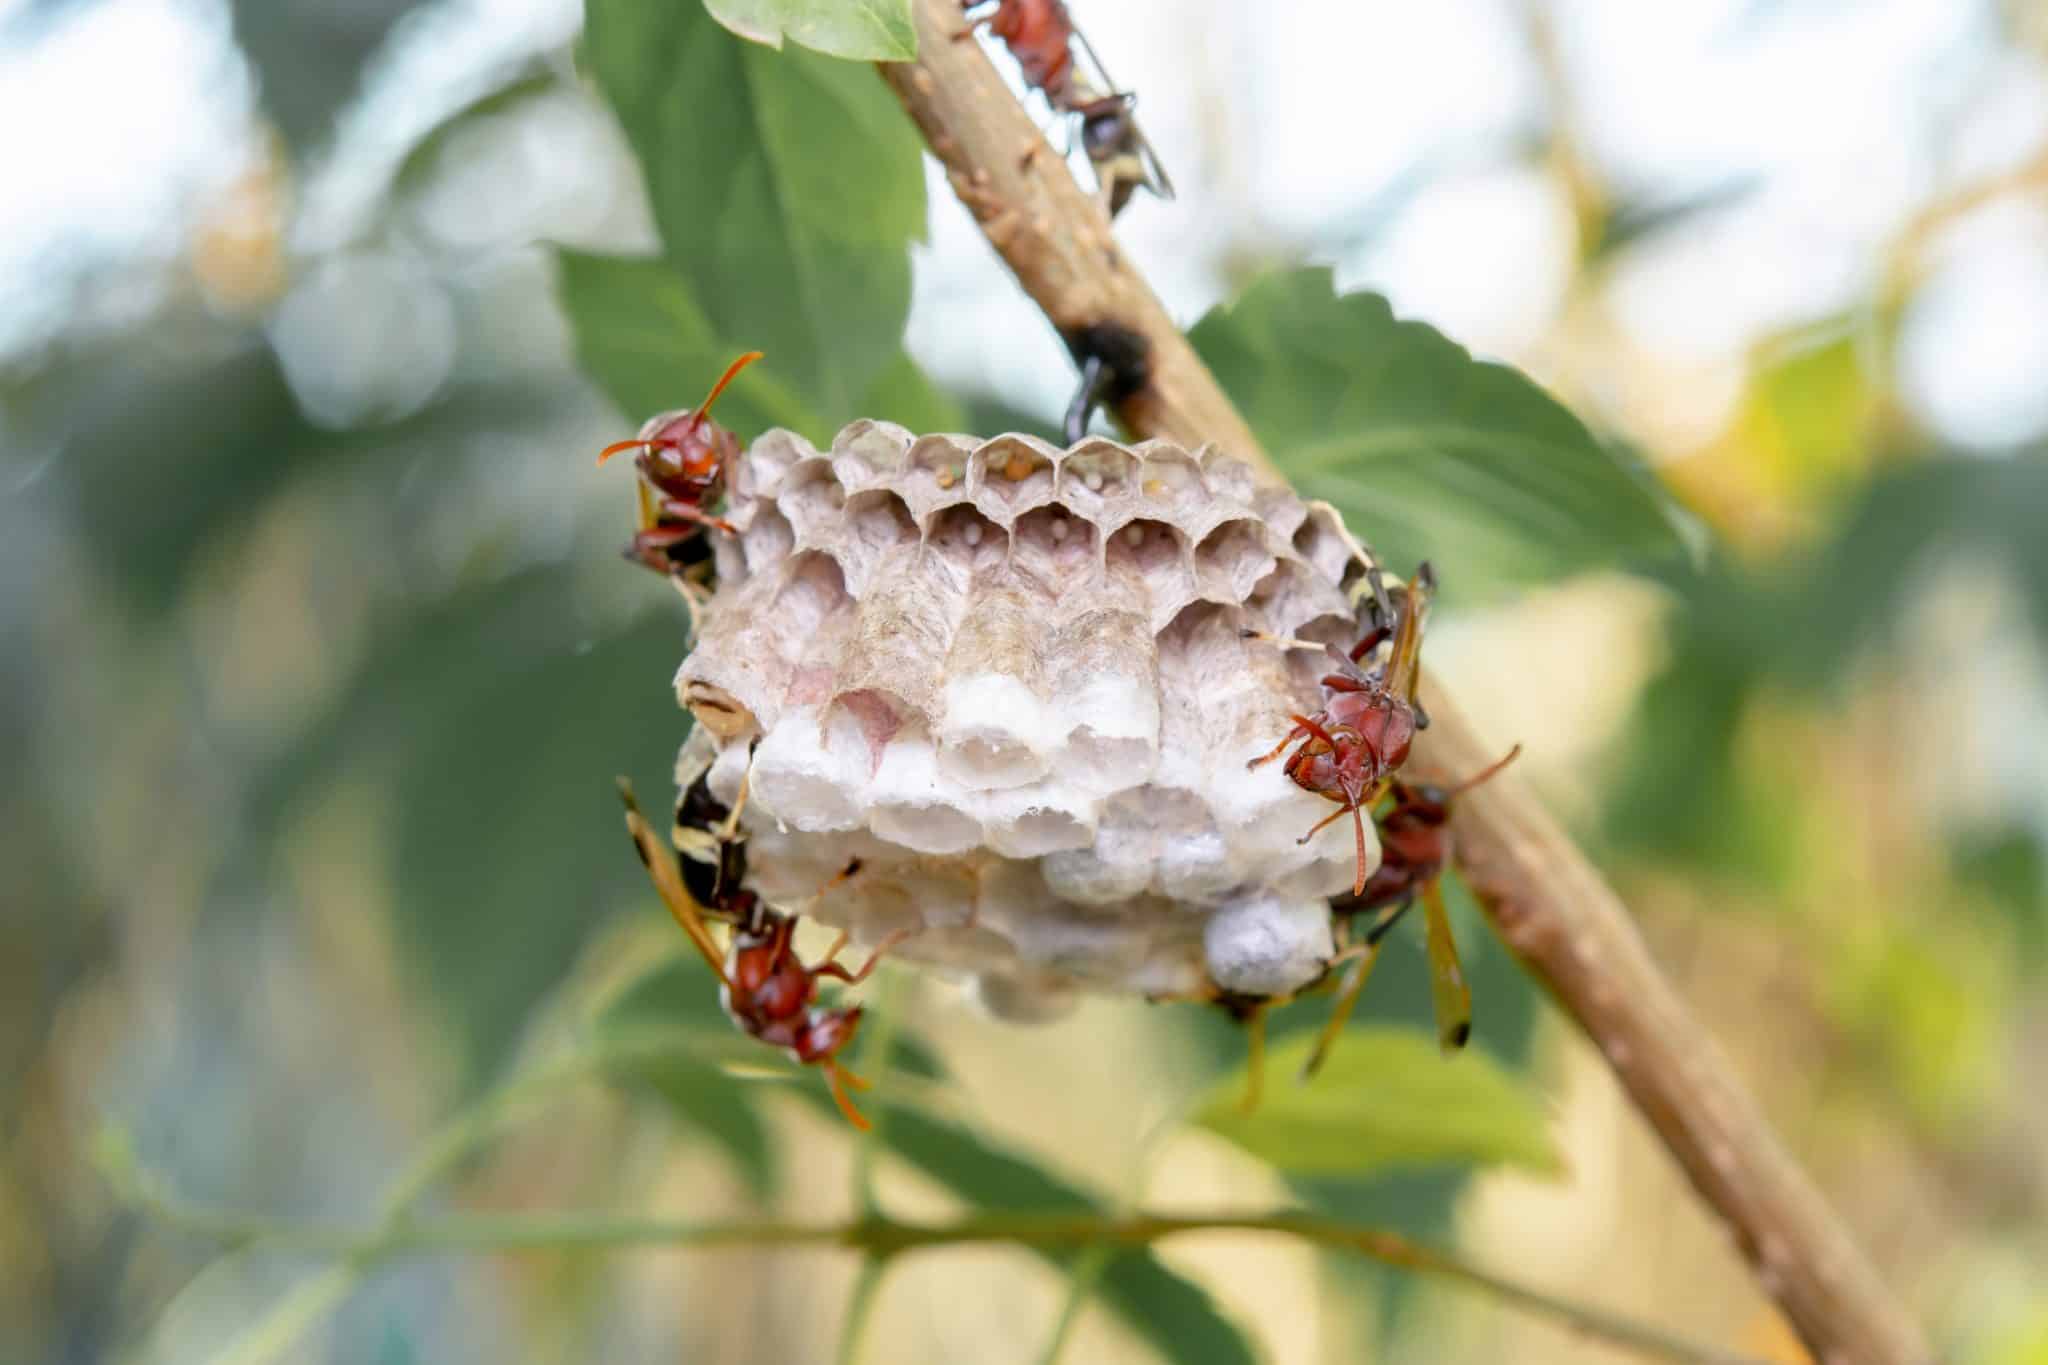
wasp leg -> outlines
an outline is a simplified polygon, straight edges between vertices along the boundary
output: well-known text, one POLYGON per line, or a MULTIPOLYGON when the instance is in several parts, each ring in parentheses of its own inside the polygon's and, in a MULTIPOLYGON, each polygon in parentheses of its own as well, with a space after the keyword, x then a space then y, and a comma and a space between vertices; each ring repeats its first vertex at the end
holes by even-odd
POLYGON ((1427 927, 1427 952, 1430 965, 1432 993, 1441 1044, 1447 1052, 1463 1047, 1470 1036, 1472 1017, 1470 988, 1464 976, 1438 881, 1433 878, 1423 890, 1427 927))
POLYGON ((1318 822, 1305 834, 1298 839, 1298 844, 1305 844, 1329 825, 1351 813, 1352 807, 1346 803, 1318 822))
POLYGON ((830 977, 850 985, 858 984, 864 981, 890 951, 913 934, 914 930, 902 929, 889 934, 874 948, 865 964, 856 971, 850 971, 834 960, 839 952, 845 948, 849 931, 842 930, 819 966, 814 969, 814 975, 830 977))
POLYGON ((869 1089, 869 1083, 834 1061, 828 1060, 822 1064, 834 1100, 841 1112, 856 1129, 867 1133, 872 1125, 861 1113, 847 1093, 847 1089, 864 1090, 869 1089))
POLYGON ((749 799, 752 764, 752 753, 750 749, 748 763, 732 808, 719 828, 718 837, 721 843, 730 842, 737 836, 740 819, 749 799))
POLYGON ((1330 643, 1276 634, 1243 627, 1239 632, 1240 638, 1271 644, 1281 649, 1318 651, 1327 654, 1337 663, 1348 666, 1356 661, 1334 645, 1330 643))
POLYGON ((1254 1112, 1262 1099, 1266 1048, 1266 1016, 1272 1007, 1272 1002, 1263 1002, 1252 1009, 1246 1020, 1247 1033, 1246 1088, 1239 1105, 1240 1111, 1246 1114, 1254 1112))
POLYGON ((1297 724, 1279 744, 1271 752, 1247 762, 1246 769, 1255 769, 1277 758, 1291 745, 1297 740, 1307 736, 1309 732, 1297 724))
POLYGON ((678 499, 664 498, 657 504, 664 515, 701 524, 731 534, 738 535, 738 528, 724 519, 713 516, 692 504, 678 499))
POLYGON ((1117 323, 1106 321, 1085 325, 1062 334, 1082 378, 1066 415, 1063 434, 1070 446, 1085 438, 1089 420, 1098 407, 1123 401, 1141 392, 1150 381, 1150 343, 1145 337, 1117 323))
POLYGON ((1079 386, 1066 412, 1062 435, 1069 446, 1077 444, 1085 438, 1090 420, 1101 403, 1109 374, 1108 367, 1100 356, 1090 354, 1082 361, 1079 386))
POLYGON ((1332 965, 1347 958, 1353 961, 1341 988, 1341 992, 1323 1029, 1301 1071, 1300 1080, 1306 1082, 1320 1070, 1336 1040, 1343 1030, 1377 962, 1379 947, 1378 942, 1369 942, 1346 950, 1333 960, 1332 965))
POLYGON ((1393 905, 1382 909, 1360 944, 1347 947, 1332 960, 1332 967, 1349 958, 1356 962, 1348 974, 1332 1013, 1302 1069, 1300 1079, 1306 1082, 1320 1069, 1346 1024, 1376 964, 1382 941, 1415 901, 1411 893, 1393 905))
POLYGON ((708 603, 708 598, 702 587, 679 575, 671 574, 671 581, 684 602, 689 620, 689 634, 692 641, 696 640, 701 632, 701 612, 708 603))

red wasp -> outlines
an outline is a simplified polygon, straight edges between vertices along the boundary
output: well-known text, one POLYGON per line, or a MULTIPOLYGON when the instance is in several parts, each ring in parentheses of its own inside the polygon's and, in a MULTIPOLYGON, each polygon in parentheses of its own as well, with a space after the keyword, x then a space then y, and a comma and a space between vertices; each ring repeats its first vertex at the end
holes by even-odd
MULTIPOLYGON (((851 971, 834 960, 848 938, 844 931, 816 965, 805 965, 796 954, 793 941, 797 918, 777 911, 725 874, 744 870, 744 860, 721 850, 707 883, 701 859, 664 847, 640 811, 629 783, 620 779, 628 832, 664 904, 721 982, 721 1004, 740 1032, 787 1051, 798 1063, 821 1066, 840 1109, 859 1130, 870 1127, 846 1091, 868 1089, 868 1084, 836 1060, 855 1036, 864 1009, 860 1006, 821 1007, 815 1003, 821 978, 856 985, 867 978, 899 935, 882 942, 858 971, 851 971), (721 952, 705 919, 709 914, 732 924, 729 947, 721 952), (701 905, 690 889, 709 885, 714 901, 701 905)), ((687 791, 678 810, 678 826, 731 843, 731 813, 711 795, 702 775, 687 791)), ((857 861, 840 874, 840 879, 858 872, 857 861)))
POLYGON ((1098 57, 1074 25, 1064 0, 962 0, 962 12, 983 11, 972 23, 986 23, 1017 60, 1027 84, 1042 91, 1056 111, 1081 117, 1083 146, 1095 171, 1106 209, 1113 218, 1137 189, 1145 187, 1161 198, 1173 198, 1173 187, 1151 146, 1138 128, 1133 111, 1135 95, 1115 90, 1098 57), (1078 41, 1108 94, 1075 69, 1074 48, 1078 41))
POLYGON ((726 470, 741 450, 737 435, 708 418, 712 405, 741 370, 763 355, 753 350, 735 360, 697 408, 676 413, 647 435, 609 445, 597 456, 600 465, 617 453, 637 449, 638 530, 624 553, 627 558, 683 583, 693 570, 709 561, 710 549, 704 533, 711 527, 732 534, 736 528, 711 513, 723 493, 726 470))
POLYGON ((1408 757, 1413 736, 1428 723, 1416 700, 1423 624, 1436 583, 1429 563, 1421 563, 1397 610, 1392 610, 1368 560, 1373 592, 1372 625, 1348 654, 1333 647, 1245 632, 1247 637, 1268 639, 1287 647, 1327 648, 1345 671, 1323 676, 1324 706, 1313 716, 1293 714, 1294 727, 1272 751, 1246 764, 1256 769, 1300 742, 1283 767, 1288 777, 1302 788, 1341 804, 1340 809, 1316 824, 1299 841, 1304 843, 1347 812, 1354 819, 1357 859, 1353 896, 1364 894, 1368 880, 1363 817, 1408 757), (1368 673, 1359 665, 1391 632, 1393 643, 1386 663, 1368 673))
POLYGON ((1356 959, 1327 1022, 1303 1070, 1304 1079, 1318 1070, 1353 1009, 1376 962, 1380 944, 1420 895, 1427 920, 1426 942, 1440 1041, 1447 1050, 1463 1047, 1470 1035, 1471 1001, 1440 890, 1441 875, 1452 854, 1451 810, 1455 798, 1496 776, 1521 753, 1518 744, 1497 762, 1451 789, 1393 781, 1390 790, 1392 805, 1377 817, 1383 859, 1359 894, 1333 899, 1331 909, 1349 927, 1361 915, 1373 916, 1360 944, 1341 950, 1331 964, 1356 959))
MULTIPOLYGON (((1063 100, 1069 97, 1074 73, 1072 42, 1076 31, 1064 0, 993 0, 993 7, 972 21, 976 24, 986 23, 992 33, 1008 47, 1020 66, 1026 83, 1043 91, 1056 108, 1064 108, 1063 100)), ((991 0, 962 0, 963 13, 984 8, 991 0)))
POLYGON ((1174 187, 1151 145, 1138 128, 1134 112, 1136 96, 1128 91, 1090 97, 1075 107, 1082 118, 1082 145, 1096 172, 1099 190, 1111 219, 1120 213, 1136 190, 1143 187, 1162 199, 1173 199, 1174 187))

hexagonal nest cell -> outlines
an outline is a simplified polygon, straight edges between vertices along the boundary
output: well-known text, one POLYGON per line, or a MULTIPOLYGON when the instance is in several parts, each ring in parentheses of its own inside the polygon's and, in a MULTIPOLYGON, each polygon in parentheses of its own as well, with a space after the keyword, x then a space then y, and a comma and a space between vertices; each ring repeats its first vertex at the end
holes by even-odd
POLYGON ((1356 628, 1345 586, 1356 574, 1350 539, 1333 511, 1256 482, 1245 465, 1206 449, 1088 440, 1066 451, 1018 434, 981 442, 857 421, 825 453, 783 430, 761 436, 729 472, 731 537, 717 536, 718 587, 676 680, 679 695, 701 715, 681 761, 691 773, 710 763, 713 792, 732 803, 750 769, 744 817, 755 889, 869 942, 910 929, 896 955, 976 980, 979 998, 1002 1015, 1034 1019, 1076 989, 1174 996, 1283 993, 1314 980, 1332 953, 1328 898, 1352 884, 1355 842, 1348 820, 1298 842, 1332 807, 1287 779, 1279 763, 1246 770, 1320 702, 1314 658, 1244 636, 1247 630, 1341 640, 1356 628), (815 899, 816 890, 857 856, 860 872, 815 899))

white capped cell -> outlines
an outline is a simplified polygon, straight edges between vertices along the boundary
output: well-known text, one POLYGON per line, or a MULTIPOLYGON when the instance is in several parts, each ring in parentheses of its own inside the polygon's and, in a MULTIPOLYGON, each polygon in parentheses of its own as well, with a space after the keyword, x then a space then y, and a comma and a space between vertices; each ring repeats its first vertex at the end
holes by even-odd
POLYGON ((938 727, 939 764, 949 780, 965 791, 1011 788, 1037 781, 1050 771, 1053 755, 1063 741, 1066 732, 1057 709, 1039 698, 1024 682, 1003 674, 987 672, 946 680, 943 691, 944 716, 938 727))
POLYGON ((1092 846, 1056 852, 1043 856, 1041 866, 1048 890, 1056 897, 1081 905, 1106 906, 1122 903, 1146 891, 1152 882, 1153 864, 1148 857, 1117 862, 1105 861, 1098 846, 1092 846))
POLYGON ((821 725, 818 707, 802 707, 791 710, 761 741, 753 756, 749 813, 759 812, 804 833, 821 833, 858 828, 865 823, 864 799, 868 776, 864 740, 856 733, 848 734, 849 722, 821 725))
POLYGON ((1202 939, 1209 976, 1224 990, 1252 996, 1284 995, 1303 988, 1320 976, 1334 951, 1329 907, 1325 900, 1264 894, 1229 902, 1208 918, 1202 939))
POLYGON ((1077 785, 1060 781, 1056 777, 1021 788, 1010 788, 982 793, 976 805, 988 848, 1010 859, 1031 859, 1062 851, 1084 849, 1093 846, 1100 800, 1077 785))

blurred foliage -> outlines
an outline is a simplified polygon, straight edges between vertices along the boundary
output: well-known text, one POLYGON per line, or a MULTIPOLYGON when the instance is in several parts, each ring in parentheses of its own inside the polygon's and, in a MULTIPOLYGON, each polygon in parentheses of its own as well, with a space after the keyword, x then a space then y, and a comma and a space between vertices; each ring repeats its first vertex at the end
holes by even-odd
POLYGON ((420 0, 354 0, 342 6, 312 0, 232 0, 235 38, 257 71, 263 108, 278 130, 301 152, 327 141, 337 116, 356 92, 364 68, 402 18, 420 7, 420 0))
POLYGON ((1258 279, 1233 303, 1212 311, 1191 330, 1191 340, 1301 493, 1333 502, 1390 563, 1402 569, 1428 557, 1445 566, 1446 590, 1474 596, 1594 567, 1653 564, 1678 557, 1683 547, 1653 484, 1533 383, 1506 366, 1480 362, 1424 323, 1396 320, 1383 297, 1335 294, 1330 271, 1306 268, 1258 279))
MULTIPOLYGON (((205 1300, 238 1266, 116 1208, 80 1171, 77 1132, 111 1112, 132 1122, 152 1158, 240 1204, 343 1214, 400 1162, 423 1121, 538 1048, 572 1016, 595 1046, 622 1045, 610 1078, 641 1102, 535 1139, 470 1171, 458 1205, 572 1202, 593 1190, 636 1201, 661 1173, 635 1135, 702 1144, 734 1173, 734 1198, 765 1213, 813 1194, 787 1096, 840 1123, 816 1074, 734 1035, 700 964, 621 971, 620 923, 661 922, 618 824, 609 779, 660 791, 685 725, 669 687, 685 619, 667 590, 612 558, 629 501, 595 446, 653 412, 689 404, 738 351, 769 360, 742 375, 721 414, 743 433, 784 424, 821 441, 856 415, 921 429, 1033 429, 1017 408, 943 392, 903 349, 926 200, 916 136, 862 59, 902 54, 902 0, 592 0, 572 81, 569 52, 505 58, 432 124, 393 138, 377 201, 346 232, 296 234, 292 188, 316 182, 346 119, 416 8, 410 0, 350 6, 233 1, 234 34, 259 82, 260 138, 279 161, 268 236, 249 249, 289 257, 291 279, 347 255, 401 260, 452 302, 460 361, 426 399, 390 420, 315 420, 282 361, 267 307, 229 306, 179 274, 151 310, 0 370, 0 1247, 20 1271, 0 1294, 0 1358, 90 1360, 141 1355, 147 1324, 192 1292, 238 1327, 271 1302, 278 1275, 205 1300), (639 164, 658 249, 629 212, 498 284, 504 246, 452 248, 413 221, 472 134, 545 117, 551 104, 600 96, 639 164), (545 276, 565 317, 580 377, 551 340, 545 276)), ((1601 830, 1636 886, 1651 933, 1704 945, 1690 987, 1707 1008, 1744 995, 1753 961, 1723 942, 1760 933, 1784 982, 1753 1021, 1848 1180, 1877 1169, 1917 1201, 1886 1268, 1925 1300, 1935 1255, 1973 1268, 1995 1234, 2029 1266, 2045 1253, 2037 1087, 2019 1070, 2048 964, 2048 855, 2027 791, 1961 809, 1925 755, 1962 769, 2030 740, 2023 723, 1987 742, 1960 678, 1982 678, 1985 627, 1951 576, 1977 574, 2007 595, 1995 629, 2048 640, 2048 462, 2036 451, 1964 455, 1930 440, 1901 400, 1894 356, 1904 300, 1786 327, 1754 344, 1736 404, 1699 448, 1640 457, 1535 384, 1362 293, 1338 295, 1328 270, 1273 269, 1197 325, 1194 341, 1291 475, 1340 507, 1397 568, 1432 557, 1456 606, 1627 570, 1660 582, 1659 661, 1594 780, 1601 830)), ((1291 1065, 1326 1016, 1327 998, 1276 1012, 1264 1109, 1231 1109, 1240 1093, 1243 1033, 1218 1011, 1176 1009, 1168 1047, 1118 1057, 1148 1089, 1177 1056, 1233 1153, 1321 1212, 1446 1240, 1473 1169, 1558 1159, 1532 1095, 1541 1071, 1535 990, 1453 885, 1479 1048, 1446 1062, 1423 1037, 1431 1010, 1418 931, 1396 933, 1329 1071, 1306 1088, 1291 1065)), ((888 1165, 978 1210, 1105 1210, 1116 1203, 1061 1152, 997 1135, 939 1100, 957 1089, 925 1012, 903 1018, 885 1082, 868 1101, 888 1165)), ((567 1355, 620 1348, 602 1317, 626 1302, 626 1278, 492 1262, 466 1295, 447 1266, 345 1309, 339 1355, 452 1359, 529 1330, 567 1355), (535 1326, 582 1273, 585 1319, 535 1326)), ((1130 1252, 1102 1267, 1096 1300, 1162 1359, 1239 1363, 1267 1348, 1234 1315, 1250 1297, 1178 1260, 1130 1252)), ((1652 242, 1750 207, 1746 180, 1679 197, 1579 184, 1579 273, 1561 314, 1581 324, 1606 273, 1652 242)), ((2040 1360, 2039 1292, 2011 1294, 1995 1316, 1944 1309, 1956 1360, 2040 1360)), ((1347 1311, 1387 1288, 1383 1336, 1415 1310, 1411 1282, 1348 1266, 1336 1282, 1347 1311)), ((726 1296, 709 1271, 689 1308, 790 1315, 808 1296, 769 1284, 726 1296)), ((1544 382, 1597 403, 1620 344, 1544 382)), ((1363 221, 1384 228, 1431 180, 1420 162, 1363 221)), ((76 9, 32 3, 0 28, 31 42, 76 9)), ((1046 1259, 1062 1273, 1088 1268, 1072 1253, 1046 1259)))
POLYGON ((1923 595, 1939 569, 1962 562, 1991 569, 2015 589, 2022 611, 2040 640, 2048 641, 2048 538, 2040 533, 2042 509, 2048 507, 2048 461, 2018 456, 1996 461, 1932 458, 1915 461, 1858 486, 1828 537, 1753 563, 1722 557, 1710 573, 1676 582, 1669 660, 1647 687, 1633 724, 1628 764, 1611 803, 1613 834, 1625 844, 1772 881, 1798 853, 1797 832, 1772 797, 1789 775, 1743 758, 1743 725, 1770 696, 1798 696, 1817 704, 1840 699, 1868 656, 1920 656, 1926 634, 1923 595))
POLYGON ((1480 1048, 1445 1056, 1434 1037, 1418 1029, 1350 1028, 1315 1077, 1294 1083, 1317 1039, 1300 1033, 1269 1051, 1264 1068, 1278 1081, 1249 1114, 1243 1108, 1250 1079, 1242 1068, 1219 1081, 1195 1110, 1193 1120, 1291 1175, 1365 1177, 1390 1169, 1447 1164, 1509 1164, 1554 1174, 1560 1166, 1546 1131, 1545 1116, 1533 1096, 1480 1048))
MULTIPOLYGON (((583 58, 617 113, 640 160, 667 264, 678 278, 661 289, 665 313, 693 341, 707 330, 723 356, 757 348, 826 421, 805 433, 822 439, 855 416, 891 416, 861 407, 877 380, 909 363, 898 358, 911 294, 907 245, 924 233, 925 201, 919 143, 887 89, 865 67, 795 50, 778 53, 736 42, 695 4, 650 5, 634 0, 590 0, 583 58), (702 325, 687 315, 686 299, 701 311, 702 325)), ((589 358, 595 339, 626 318, 573 288, 566 297, 589 358)), ((715 375, 724 362, 698 367, 715 375)))
MULTIPOLYGON (((897 1039, 878 1088, 862 1102, 876 1125, 868 1137, 975 1209, 1032 1213, 1107 1212, 1106 1204, 960 1122, 910 1102, 891 1075, 943 1083, 944 1073, 926 1050, 897 1039)), ((1136 1250, 1115 1256, 1101 1272, 1095 1293, 1168 1359, 1200 1365, 1249 1365, 1255 1356, 1239 1331, 1221 1316, 1205 1291, 1167 1268, 1150 1251, 1136 1250)), ((618 1037, 685 1026, 732 1037, 731 1026, 717 1006, 717 984, 699 960, 679 955, 630 983, 597 1021, 598 1036, 618 1037)), ((754 1099, 760 1090, 721 1075, 701 1076, 694 1064, 674 1072, 665 1061, 658 1072, 635 1069, 634 1078, 652 1084, 686 1122, 711 1126, 720 1143, 742 1164, 759 1164, 752 1174, 763 1187, 773 1186, 773 1160, 734 1144, 734 1139, 760 1129, 754 1099)), ((798 1075, 799 1093, 833 1124, 844 1123, 818 1072, 798 1075)), ((1055 1266, 1072 1266, 1080 1252, 1043 1252, 1055 1266)), ((760 1048, 766 1059, 755 1066, 787 1069, 779 1055, 760 1048)))
POLYGON ((908 60, 916 56, 916 40, 909 0, 706 0, 706 8, 719 22, 738 35, 779 49, 785 36, 794 42, 832 56, 854 60, 908 60))

